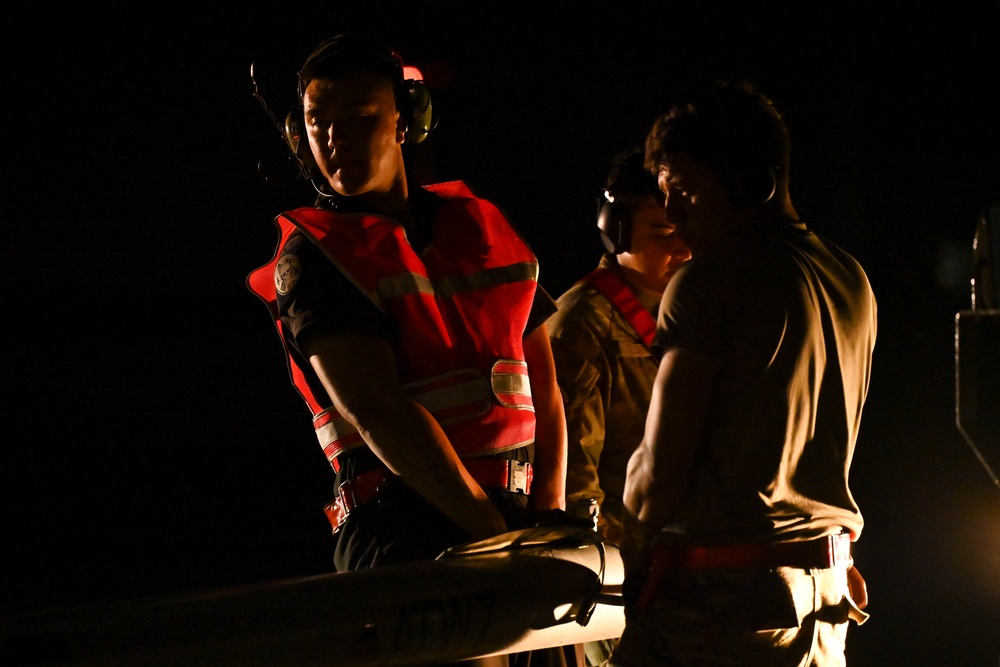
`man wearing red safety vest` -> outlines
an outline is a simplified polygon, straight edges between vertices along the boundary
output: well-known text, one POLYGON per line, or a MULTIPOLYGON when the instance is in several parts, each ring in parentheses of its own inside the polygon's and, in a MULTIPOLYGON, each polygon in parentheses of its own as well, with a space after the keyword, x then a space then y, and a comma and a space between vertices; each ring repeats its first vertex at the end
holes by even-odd
MULTIPOLYGON (((597 530, 608 540, 618 545, 622 535, 622 500, 628 459, 641 441, 659 358, 650 350, 660 298, 671 277, 691 255, 664 216, 663 197, 653 176, 644 167, 644 149, 640 146, 617 154, 599 200, 597 222, 606 251, 597 267, 558 298, 559 311, 550 321, 551 342, 568 425, 567 505, 573 514, 583 515, 592 501, 599 509, 597 530)), ((615 642, 610 640, 583 645, 588 665, 598 665, 608 658, 615 642)))
POLYGON ((405 79, 399 56, 374 39, 342 34, 318 45, 300 70, 301 116, 287 125, 304 127, 308 145, 291 130, 288 140, 320 183, 318 204, 288 212, 276 218, 281 237, 273 260, 250 275, 248 284, 270 307, 286 350, 293 382, 311 411, 316 434, 336 474, 336 494, 326 510, 335 534, 334 564, 338 572, 433 558, 452 545, 496 535, 529 520, 533 513, 564 509, 565 424, 545 322, 556 307, 537 283, 537 258, 495 205, 474 195, 461 181, 421 187, 407 178, 402 145, 422 140, 431 127, 429 94, 422 82, 405 79))

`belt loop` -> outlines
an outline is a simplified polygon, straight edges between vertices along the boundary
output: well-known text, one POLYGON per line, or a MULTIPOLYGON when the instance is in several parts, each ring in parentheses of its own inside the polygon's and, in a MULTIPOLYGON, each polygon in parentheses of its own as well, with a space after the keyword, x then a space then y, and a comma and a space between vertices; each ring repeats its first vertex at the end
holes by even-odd
POLYGON ((339 493, 346 514, 349 514, 354 507, 358 505, 351 480, 346 480, 340 484, 338 493, 339 493))

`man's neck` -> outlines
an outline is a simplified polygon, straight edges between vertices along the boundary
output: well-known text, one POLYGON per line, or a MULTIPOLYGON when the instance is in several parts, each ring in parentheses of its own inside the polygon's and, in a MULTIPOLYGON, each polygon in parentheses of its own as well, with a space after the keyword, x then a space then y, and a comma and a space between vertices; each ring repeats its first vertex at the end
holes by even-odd
POLYGON ((734 219, 730 227, 731 231, 738 234, 751 233, 755 230, 774 229, 797 227, 804 227, 786 192, 783 197, 767 205, 743 209, 738 217, 734 219))
POLYGON ((400 223, 405 226, 413 225, 413 216, 409 198, 409 188, 406 179, 402 178, 394 183, 392 187, 386 192, 369 192, 357 197, 374 213, 400 223))
POLYGON ((667 277, 662 275, 651 276, 637 268, 633 257, 627 253, 616 256, 624 280, 635 291, 643 291, 662 295, 667 283, 667 277))

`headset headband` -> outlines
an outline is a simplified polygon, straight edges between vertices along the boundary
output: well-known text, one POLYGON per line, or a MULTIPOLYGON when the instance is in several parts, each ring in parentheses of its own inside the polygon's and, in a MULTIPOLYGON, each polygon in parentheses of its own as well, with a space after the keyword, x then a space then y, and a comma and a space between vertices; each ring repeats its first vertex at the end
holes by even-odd
POLYGON ((397 85, 403 83, 404 79, 403 61, 399 54, 375 39, 349 34, 341 34, 326 40, 316 47, 303 64, 298 74, 298 95, 302 98, 309 81, 318 76, 334 78, 353 69, 368 68, 384 74, 397 85))

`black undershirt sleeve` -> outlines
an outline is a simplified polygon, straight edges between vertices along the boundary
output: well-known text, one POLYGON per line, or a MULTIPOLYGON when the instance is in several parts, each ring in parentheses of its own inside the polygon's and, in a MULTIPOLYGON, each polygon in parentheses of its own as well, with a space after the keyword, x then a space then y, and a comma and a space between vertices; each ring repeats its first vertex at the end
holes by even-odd
POLYGON ((277 302, 282 323, 291 334, 291 342, 300 353, 305 340, 314 333, 341 334, 365 334, 393 343, 397 335, 393 322, 344 274, 323 253, 312 241, 296 231, 283 247, 282 258, 294 257, 299 267, 298 277, 287 293, 278 295, 277 302))

